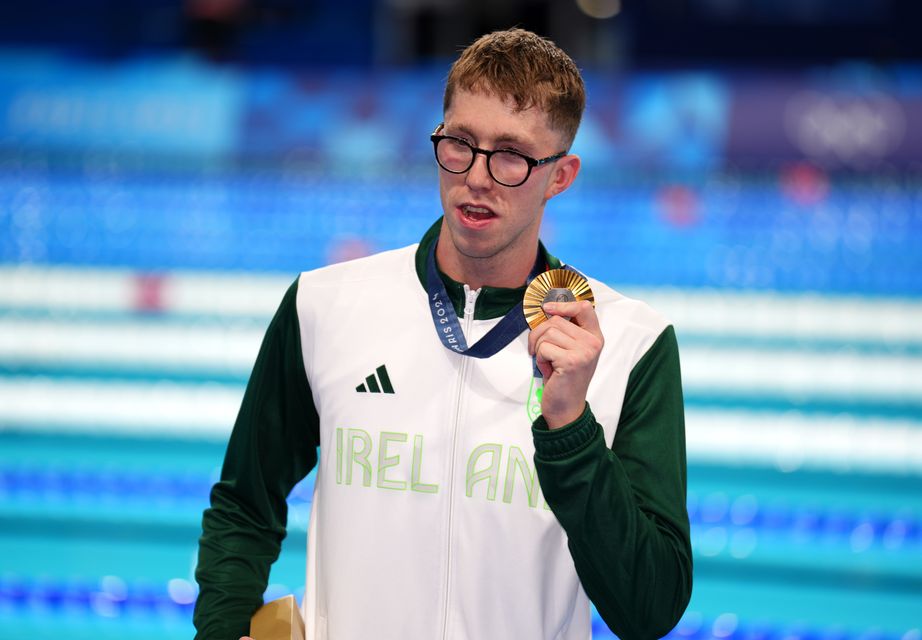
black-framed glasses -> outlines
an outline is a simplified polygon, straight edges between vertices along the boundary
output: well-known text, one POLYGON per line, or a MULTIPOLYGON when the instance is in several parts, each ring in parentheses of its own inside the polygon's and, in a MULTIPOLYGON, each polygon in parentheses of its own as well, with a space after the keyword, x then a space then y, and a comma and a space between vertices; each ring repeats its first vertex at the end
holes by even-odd
POLYGON ((475 147, 462 138, 438 134, 445 124, 440 124, 430 138, 433 143, 436 160, 440 167, 446 171, 455 174, 466 173, 473 165, 477 154, 485 155, 488 172, 493 180, 503 186, 516 187, 525 183, 534 168, 557 160, 566 155, 566 150, 539 160, 510 149, 487 150, 475 147))

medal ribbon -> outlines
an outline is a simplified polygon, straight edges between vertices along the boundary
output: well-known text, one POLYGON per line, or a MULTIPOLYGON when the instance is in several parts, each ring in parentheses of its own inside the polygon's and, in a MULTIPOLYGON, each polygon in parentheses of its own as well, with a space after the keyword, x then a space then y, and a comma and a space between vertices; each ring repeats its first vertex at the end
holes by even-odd
MULTIPOLYGON (((529 328, 524 316, 522 300, 518 302, 495 326, 474 345, 468 346, 458 318, 444 284, 437 271, 435 257, 437 241, 432 244, 427 257, 427 290, 430 309, 435 328, 443 346, 459 354, 479 358, 488 358, 500 351, 525 330, 529 328)), ((529 281, 542 271, 544 262, 539 251, 529 281)))

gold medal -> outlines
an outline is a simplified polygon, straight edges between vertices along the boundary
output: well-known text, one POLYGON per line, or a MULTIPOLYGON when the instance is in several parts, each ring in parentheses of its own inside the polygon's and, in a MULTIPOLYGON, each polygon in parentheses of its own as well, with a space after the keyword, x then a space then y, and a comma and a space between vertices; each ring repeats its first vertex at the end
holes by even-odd
POLYGON ((530 328, 534 329, 548 318, 542 307, 545 302, 570 302, 588 300, 594 305, 594 296, 587 280, 579 273, 566 269, 554 269, 542 273, 533 279, 525 291, 523 303, 524 315, 530 328))

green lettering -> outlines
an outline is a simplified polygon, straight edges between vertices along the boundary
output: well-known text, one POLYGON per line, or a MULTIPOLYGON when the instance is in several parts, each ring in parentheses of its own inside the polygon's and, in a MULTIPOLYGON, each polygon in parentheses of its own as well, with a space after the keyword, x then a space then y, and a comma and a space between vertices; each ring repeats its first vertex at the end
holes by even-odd
POLYGON ((391 442, 406 442, 408 437, 406 433, 381 432, 379 442, 379 451, 377 475, 377 486, 381 488, 397 490, 406 490, 406 481, 399 480, 388 480, 385 476, 386 469, 399 465, 400 455, 390 456, 387 455, 388 444, 391 442))
POLYGON ((342 428, 336 428, 336 484, 342 484, 343 449, 343 432, 342 428))
POLYGON ((423 435, 416 435, 414 438, 414 444, 412 462, 411 485, 411 490, 426 493, 437 493, 438 489, 438 484, 433 484, 421 483, 420 480, 423 439, 423 435))
POLYGON ((472 452, 467 465, 466 482, 466 495, 471 498, 474 484, 487 479, 487 499, 495 500, 498 482, 499 469, 501 460, 502 444, 484 444, 479 446, 472 452), (490 464, 483 469, 475 472, 479 458, 485 454, 490 454, 490 464))
POLYGON ((533 377, 531 382, 528 396, 526 402, 526 411, 529 421, 532 422, 538 418, 542 412, 543 382, 543 378, 537 377, 533 377))
POLYGON ((522 451, 518 447, 512 446, 509 449, 506 473, 503 500, 506 503, 511 503, 515 481, 515 470, 519 469, 522 477, 525 483, 525 487, 528 497, 528 503, 533 508, 537 506, 538 492, 538 486, 536 470, 532 468, 522 451))
POLYGON ((352 485, 352 475, 354 463, 360 464, 363 468, 363 485, 367 487, 371 487, 372 468, 368 458, 372 450, 372 441, 370 435, 362 429, 348 429, 348 450, 345 457, 348 459, 348 465, 346 469, 346 475, 345 484, 352 485), (364 445, 360 450, 356 450, 355 443, 358 439, 364 445))

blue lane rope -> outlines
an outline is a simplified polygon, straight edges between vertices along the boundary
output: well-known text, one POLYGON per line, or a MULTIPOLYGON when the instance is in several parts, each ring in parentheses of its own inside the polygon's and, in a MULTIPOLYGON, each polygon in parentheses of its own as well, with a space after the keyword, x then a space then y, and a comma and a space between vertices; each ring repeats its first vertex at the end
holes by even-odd
MULTIPOLYGON (((64 615, 86 613, 113 618, 159 617, 171 614, 191 618, 198 587, 187 581, 177 579, 157 585, 142 581, 131 583, 113 576, 94 581, 69 581, 35 580, 7 575, 0 577, 0 606, 46 615, 57 611, 64 615)), ((674 640, 895 640, 919 636, 920 629, 907 629, 903 634, 887 634, 875 629, 848 633, 839 628, 809 628, 793 625, 748 622, 729 612, 712 619, 693 611, 688 611, 673 630, 664 637, 674 640)), ((598 616, 594 614, 592 623, 593 639, 615 638, 598 616)), ((272 593, 271 597, 278 597, 280 593, 272 593)), ((303 587, 297 592, 303 593, 303 587)))
MULTIPOLYGON (((848 537, 859 525, 868 530, 875 545, 887 540, 889 548, 898 549, 907 544, 922 543, 922 520, 915 514, 857 512, 776 502, 761 503, 753 497, 746 509, 736 508, 734 500, 721 494, 699 494, 689 491, 687 504, 691 524, 696 527, 748 527, 756 530, 779 532, 792 531, 809 538, 826 537, 848 537)), ((0 467, 0 493, 4 500, 47 494, 66 499, 78 496, 111 497, 127 501, 136 498, 155 497, 159 500, 177 503, 188 502, 206 503, 214 478, 209 475, 194 475, 146 474, 124 471, 103 471, 87 469, 61 470, 32 467, 0 467)), ((287 500, 294 505, 308 505, 312 499, 312 481, 298 484, 287 500)))

